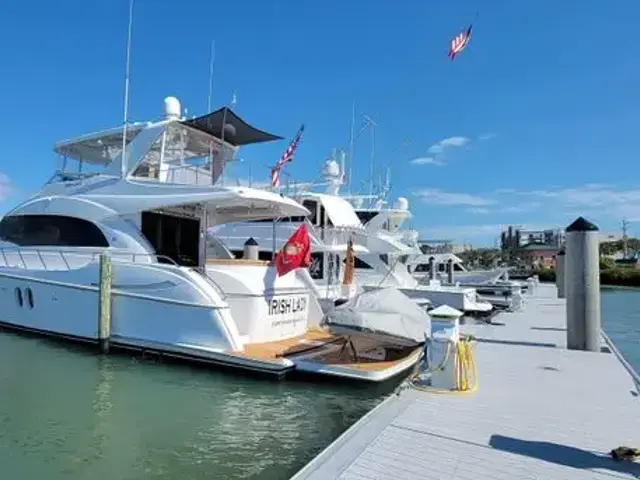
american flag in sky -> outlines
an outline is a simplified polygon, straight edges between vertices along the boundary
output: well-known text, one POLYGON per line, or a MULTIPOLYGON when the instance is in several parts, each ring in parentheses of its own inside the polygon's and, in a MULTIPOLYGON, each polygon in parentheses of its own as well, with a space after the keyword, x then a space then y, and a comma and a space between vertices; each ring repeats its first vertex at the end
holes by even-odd
POLYGON ((470 26, 463 32, 454 37, 451 41, 448 55, 452 61, 453 59, 465 49, 470 40, 472 28, 472 25, 468 25, 470 26))
POLYGON ((285 151, 282 156, 276 164, 271 171, 271 183, 272 187, 277 188, 280 186, 280 171, 283 166, 288 163, 292 161, 296 150, 301 139, 304 131, 304 124, 303 124, 294 138, 285 151))

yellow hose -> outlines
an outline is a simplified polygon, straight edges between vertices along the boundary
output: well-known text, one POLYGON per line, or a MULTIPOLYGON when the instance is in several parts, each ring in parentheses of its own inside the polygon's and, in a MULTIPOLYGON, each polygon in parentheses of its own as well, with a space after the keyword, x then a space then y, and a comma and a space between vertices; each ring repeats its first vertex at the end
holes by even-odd
POLYGON ((416 389, 433 393, 446 394, 450 394, 471 393, 476 391, 478 387, 477 369, 473 354, 472 341, 472 337, 461 337, 459 342, 456 345, 455 359, 456 385, 453 389, 443 389, 420 385, 416 384, 415 379, 420 372, 415 373, 409 380, 410 386, 416 389))

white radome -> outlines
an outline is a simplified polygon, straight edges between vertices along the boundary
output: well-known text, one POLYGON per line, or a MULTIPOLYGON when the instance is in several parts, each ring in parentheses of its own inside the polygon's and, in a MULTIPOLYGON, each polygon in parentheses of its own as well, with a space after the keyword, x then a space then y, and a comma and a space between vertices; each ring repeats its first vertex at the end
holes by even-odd
POLYGON ((164 114, 166 119, 173 118, 180 118, 181 114, 181 106, 180 102, 175 96, 169 96, 164 99, 164 114))

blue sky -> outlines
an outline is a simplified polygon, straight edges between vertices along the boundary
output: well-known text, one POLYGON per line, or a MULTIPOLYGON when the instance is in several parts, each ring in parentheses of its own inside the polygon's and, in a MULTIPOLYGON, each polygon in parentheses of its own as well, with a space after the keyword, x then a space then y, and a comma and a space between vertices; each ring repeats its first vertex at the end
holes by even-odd
MULTIPOLYGON (((632 221, 630 231, 640 234, 640 136, 640 64, 637 60, 637 21, 640 5, 637 1, 581 2, 524 1, 311 0, 136 0, 132 52, 130 119, 139 121, 159 118, 164 96, 177 95, 190 116, 206 113, 210 43, 216 39, 216 69, 213 99, 215 108, 230 101, 233 90, 237 95, 236 111, 251 124, 291 138, 302 122, 308 127, 295 159, 286 172, 297 181, 313 180, 333 147, 347 147, 352 105, 376 120, 376 166, 392 168, 392 197, 407 196, 414 214, 413 225, 427 237, 444 237, 477 244, 493 244, 501 225, 513 223, 534 227, 566 226, 577 215, 585 215, 607 231, 617 230, 622 218, 632 221), (473 19, 481 3, 470 46, 452 63, 446 56, 449 40, 473 19)), ((128 0, 92 1, 91 0, 7 2, 0 17, 1 90, 3 94, 5 154, 0 165, 0 214, 36 191, 57 166, 52 149, 53 142, 121 123, 128 0)), ((254 177, 267 181, 266 165, 274 163, 286 146, 285 141, 241 149, 244 163, 234 166, 233 174, 246 179, 251 164, 254 177)), ((357 141, 353 172, 358 185, 369 178, 370 140, 365 134, 357 141)))

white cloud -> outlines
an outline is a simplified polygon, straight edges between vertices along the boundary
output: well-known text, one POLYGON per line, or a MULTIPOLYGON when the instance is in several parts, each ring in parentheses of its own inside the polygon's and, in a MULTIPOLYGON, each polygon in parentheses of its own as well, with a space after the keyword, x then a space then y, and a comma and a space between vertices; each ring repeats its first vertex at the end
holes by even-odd
POLYGON ((428 148, 427 152, 432 155, 438 155, 443 153, 445 149, 452 147, 461 147, 465 145, 470 141, 469 138, 460 136, 454 136, 452 137, 446 138, 434 144, 428 148))
POLYGON ((518 191, 518 195, 535 199, 538 203, 552 206, 568 212, 573 212, 577 210, 585 214, 591 212, 605 214, 617 220, 625 218, 631 221, 640 221, 640 187, 620 188, 605 184, 586 184, 581 186, 561 188, 554 190, 542 190, 518 191))
POLYGON ((493 205, 497 202, 495 200, 472 194, 452 192, 448 192, 438 189, 421 189, 413 193, 420 198, 426 203, 441 205, 448 205, 453 206, 458 205, 479 207, 493 205))
POLYGON ((433 165, 442 165, 442 162, 434 157, 430 157, 426 156, 428 157, 419 157, 412 159, 410 163, 416 165, 424 165, 428 164, 433 165))
POLYGON ((476 214, 486 214, 490 213, 490 210, 486 208, 482 207, 474 207, 466 209, 468 212, 476 214))
MULTIPOLYGON (((434 188, 417 190, 413 193, 426 204, 445 209, 450 217, 452 212, 464 222, 465 214, 470 220, 473 215, 483 215, 488 220, 496 220, 505 224, 510 223, 525 224, 525 228, 536 229, 556 228, 566 226, 578 216, 584 216, 604 229, 616 229, 622 219, 640 223, 640 186, 621 187, 607 184, 586 184, 570 187, 549 187, 544 189, 524 190, 505 188, 479 193, 468 193, 443 190, 434 188)), ((491 245, 502 229, 499 223, 493 224, 486 222, 475 225, 457 225, 435 226, 425 229, 423 236, 434 238, 449 238, 455 241, 481 241, 491 245)), ((638 224, 632 223, 632 228, 639 228, 638 224)))
POLYGON ((423 229, 420 234, 420 238, 436 240, 434 239, 449 240, 456 243, 468 242, 486 244, 492 244, 499 237, 501 230, 501 225, 497 223, 493 224, 480 224, 458 225, 448 225, 434 226, 423 229))
POLYGON ((488 132, 478 136, 478 140, 481 141, 485 141, 490 140, 498 136, 497 135, 497 134, 492 132, 488 132))
POLYGON ((602 216, 604 220, 620 220, 624 218, 630 221, 640 221, 640 187, 622 188, 604 184, 586 184, 581 186, 528 190, 516 190, 512 188, 503 188, 479 194, 472 194, 434 189, 421 189, 413 193, 428 204, 468 207, 477 207, 466 210, 477 215, 481 213, 519 214, 539 212, 545 212, 555 217, 570 217, 576 215, 591 215, 602 216))
POLYGON ((506 207, 501 208, 501 211, 511 213, 521 213, 530 212, 534 211, 538 209, 542 206, 542 203, 537 201, 533 201, 531 202, 526 202, 514 205, 504 206, 506 207))

